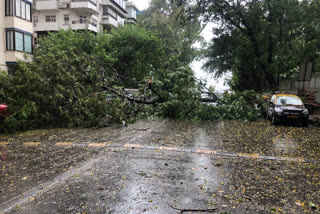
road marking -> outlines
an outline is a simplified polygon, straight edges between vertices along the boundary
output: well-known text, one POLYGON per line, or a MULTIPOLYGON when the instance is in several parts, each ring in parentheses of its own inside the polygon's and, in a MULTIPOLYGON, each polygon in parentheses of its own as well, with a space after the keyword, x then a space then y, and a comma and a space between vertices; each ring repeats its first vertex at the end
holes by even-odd
POLYGON ((263 156, 256 153, 251 154, 247 153, 229 153, 212 150, 199 149, 197 150, 186 149, 171 147, 167 147, 147 146, 135 144, 126 144, 122 147, 125 148, 134 148, 138 149, 155 150, 159 151, 160 150, 169 151, 173 151, 189 153, 197 153, 201 154, 212 155, 222 157, 231 157, 248 158, 266 160, 270 160, 289 161, 296 162, 311 163, 315 163, 320 162, 320 160, 309 160, 302 158, 279 157, 269 156, 263 156))
POLYGON ((40 145, 40 143, 38 142, 27 142, 23 143, 23 146, 30 147, 35 147, 40 145))
POLYGON ((159 150, 171 151, 175 151, 179 149, 178 148, 170 147, 159 147, 159 150))
POLYGON ((198 153, 203 154, 207 154, 216 155, 217 153, 217 151, 213 151, 209 150, 198 149, 197 152, 198 153))
POLYGON ((107 145, 111 145, 114 144, 110 141, 104 143, 107 145))
POLYGON ((107 146, 106 145, 106 143, 91 143, 87 146, 90 147, 99 147, 99 148, 107 146))
POLYGON ((298 162, 305 162, 305 159, 303 158, 297 158, 298 160, 298 162))
POLYGON ((66 147, 70 147, 75 143, 70 142, 59 142, 55 144, 57 146, 66 147))
POLYGON ((249 158, 259 158, 259 154, 255 154, 243 153, 238 153, 236 154, 240 157, 249 158))
MULTIPOLYGON (((55 144, 55 146, 62 147, 69 147, 73 146, 80 147, 87 147, 104 148, 106 147, 111 148, 115 147, 126 148, 126 149, 130 148, 135 149, 165 151, 172 151, 188 153, 195 153, 208 155, 212 155, 222 157, 232 157, 249 158, 265 160, 291 161, 291 162, 314 163, 320 163, 320 160, 309 160, 301 157, 293 158, 295 157, 290 157, 268 156, 260 155, 257 153, 249 154, 251 153, 230 153, 213 150, 199 149, 195 150, 186 148, 168 147, 160 146, 161 147, 155 146, 144 145, 136 144, 114 144, 110 141, 105 143, 98 143, 82 144, 78 144, 74 142, 59 142, 55 144)), ((33 147, 40 146, 40 142, 26 142, 22 145, 28 147, 33 147)), ((9 144, 9 142, 0 142, 0 146, 5 146, 9 144)))
POLYGON ((142 146, 143 145, 135 144, 126 144, 122 147, 127 148, 141 148, 142 146))

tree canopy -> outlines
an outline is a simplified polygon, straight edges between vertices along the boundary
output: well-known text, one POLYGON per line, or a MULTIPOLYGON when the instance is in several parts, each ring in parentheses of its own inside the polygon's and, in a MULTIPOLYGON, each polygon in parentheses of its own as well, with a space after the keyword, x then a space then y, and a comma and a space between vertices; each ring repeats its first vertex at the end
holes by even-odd
POLYGON ((194 19, 194 14, 201 15, 204 22, 214 22, 215 26, 212 32, 214 36, 206 52, 205 56, 208 60, 204 66, 208 71, 214 73, 217 78, 227 72, 232 72, 233 76, 230 84, 234 90, 241 90, 252 89, 259 91, 270 89, 274 90, 278 88, 280 79, 295 76, 298 72, 297 68, 300 62, 305 61, 315 61, 316 67, 318 63, 319 41, 319 30, 315 23, 319 21, 319 1, 313 0, 314 1, 306 0, 301 1, 295 0, 285 0, 281 1, 275 0, 241 0, 191 1, 177 0, 189 6, 184 9, 189 15, 190 20, 194 19))
POLYGON ((198 57, 200 49, 193 45, 199 42, 200 46, 203 41, 201 34, 204 26, 200 20, 196 19, 189 21, 181 17, 184 6, 178 5, 175 1, 165 0, 152 0, 149 7, 138 16, 138 21, 139 25, 154 33, 162 41, 165 54, 168 60, 173 57, 178 57, 179 62, 187 66, 197 57, 198 57))

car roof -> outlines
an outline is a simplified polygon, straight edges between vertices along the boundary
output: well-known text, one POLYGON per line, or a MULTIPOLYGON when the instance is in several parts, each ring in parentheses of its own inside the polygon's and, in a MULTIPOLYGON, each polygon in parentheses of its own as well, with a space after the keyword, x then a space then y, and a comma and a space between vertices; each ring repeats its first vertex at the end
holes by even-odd
POLYGON ((277 94, 274 96, 279 97, 285 96, 288 97, 295 97, 300 98, 296 95, 290 94, 277 94))

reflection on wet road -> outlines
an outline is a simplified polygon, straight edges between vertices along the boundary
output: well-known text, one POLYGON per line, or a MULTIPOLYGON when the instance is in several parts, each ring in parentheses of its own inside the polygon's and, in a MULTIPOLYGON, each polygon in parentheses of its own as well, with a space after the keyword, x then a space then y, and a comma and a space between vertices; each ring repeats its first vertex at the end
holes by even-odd
POLYGON ((274 149, 281 154, 287 155, 294 154, 297 149, 297 143, 289 138, 285 137, 286 138, 278 137, 274 137, 273 139, 274 145, 274 149))
POLYGON ((0 136, 1 173, 0 178, 0 213, 42 213, 133 213, 178 213, 169 206, 181 209, 196 209, 205 210, 217 207, 217 213, 318 213, 320 198, 319 162, 301 162, 297 160, 320 160, 320 129, 315 127, 308 128, 284 126, 274 127, 263 121, 252 123, 245 123, 232 121, 210 122, 203 123, 163 120, 161 121, 141 121, 125 129, 116 127, 103 129, 37 131, 7 136, 0 136), (282 162, 276 159, 282 156, 282 162))

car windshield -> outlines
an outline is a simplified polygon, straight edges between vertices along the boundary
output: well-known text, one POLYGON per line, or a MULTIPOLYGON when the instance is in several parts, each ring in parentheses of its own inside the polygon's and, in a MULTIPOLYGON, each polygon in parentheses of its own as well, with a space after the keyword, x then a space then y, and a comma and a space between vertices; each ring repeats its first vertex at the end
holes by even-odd
POLYGON ((279 96, 281 97, 277 97, 277 99, 276 104, 279 105, 283 106, 288 105, 300 106, 304 104, 303 103, 300 98, 296 97, 284 96, 279 96))

